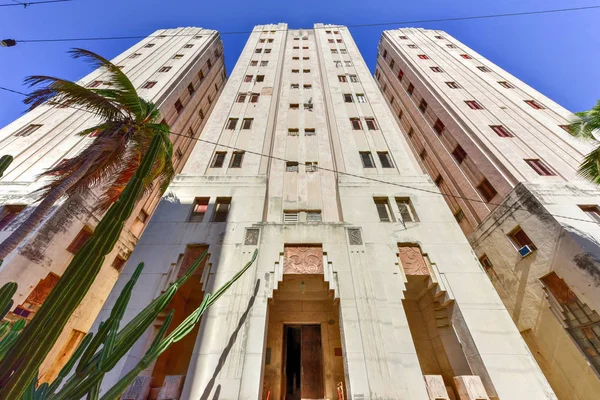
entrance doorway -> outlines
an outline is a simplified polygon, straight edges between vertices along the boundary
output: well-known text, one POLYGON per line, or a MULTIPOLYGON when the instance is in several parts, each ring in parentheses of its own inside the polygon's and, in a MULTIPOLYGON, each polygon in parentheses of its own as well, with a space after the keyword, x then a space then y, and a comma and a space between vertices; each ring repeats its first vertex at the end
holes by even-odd
POLYGON ((283 375, 284 381, 285 400, 318 399, 324 398, 321 329, 320 325, 284 325, 284 332, 283 351, 285 359, 283 375))

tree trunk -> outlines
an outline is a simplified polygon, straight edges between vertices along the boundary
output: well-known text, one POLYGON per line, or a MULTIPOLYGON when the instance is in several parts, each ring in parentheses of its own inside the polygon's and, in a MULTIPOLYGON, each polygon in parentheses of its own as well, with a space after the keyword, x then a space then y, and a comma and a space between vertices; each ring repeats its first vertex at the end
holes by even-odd
POLYGON ((85 176, 91 166, 96 160, 97 157, 89 157, 79 170, 65 180, 48 194, 36 207, 26 220, 20 224, 14 232, 0 244, 0 260, 4 260, 39 224, 48 213, 57 201, 61 199, 69 189, 83 177, 85 176))

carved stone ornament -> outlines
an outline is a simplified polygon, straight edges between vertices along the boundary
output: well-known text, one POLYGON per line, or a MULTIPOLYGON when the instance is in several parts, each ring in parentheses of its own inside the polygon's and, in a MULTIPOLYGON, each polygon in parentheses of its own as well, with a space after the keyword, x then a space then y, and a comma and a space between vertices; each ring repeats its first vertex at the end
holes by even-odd
POLYGON ((283 274, 324 274, 323 263, 323 252, 321 247, 309 246, 288 246, 290 247, 285 247, 284 254, 285 262, 284 260, 283 274))
POLYGON ((256 228, 247 228, 245 236, 244 245, 258 245, 258 242, 260 230, 256 228))
POLYGON ((421 251, 418 246, 399 246, 399 255, 401 263, 406 275, 430 275, 429 269, 426 264, 421 251))
POLYGON ((350 228, 352 229, 348 229, 348 231, 349 241, 350 245, 362 245, 363 243, 362 239, 361 230, 357 228, 350 228))

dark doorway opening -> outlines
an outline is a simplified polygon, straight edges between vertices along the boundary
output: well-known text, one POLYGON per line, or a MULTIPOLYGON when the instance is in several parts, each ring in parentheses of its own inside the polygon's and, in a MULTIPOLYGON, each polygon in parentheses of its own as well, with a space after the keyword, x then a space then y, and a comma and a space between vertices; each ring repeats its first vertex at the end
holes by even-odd
POLYGON ((321 329, 320 325, 284 325, 284 341, 285 357, 284 368, 285 400, 320 399, 324 398, 321 334, 321 329))

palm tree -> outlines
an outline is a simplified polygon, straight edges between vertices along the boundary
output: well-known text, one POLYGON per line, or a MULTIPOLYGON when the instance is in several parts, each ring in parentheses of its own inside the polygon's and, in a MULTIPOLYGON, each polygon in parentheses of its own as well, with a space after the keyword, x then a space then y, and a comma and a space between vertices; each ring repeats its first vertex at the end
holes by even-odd
POLYGON ((578 170, 579 174, 586 179, 596 184, 600 184, 600 142, 594 133, 600 131, 600 99, 595 106, 590 110, 576 113, 578 119, 569 125, 569 131, 572 136, 592 142, 595 147, 590 153, 586 155, 578 170))
MULTIPOLYGON (((40 175, 53 178, 48 184, 39 190, 41 201, 22 224, 5 240, 0 245, 0 261, 12 251, 35 229, 61 197, 85 193, 92 188, 100 188, 101 196, 95 210, 105 211, 118 197, 135 172, 154 135, 161 134, 168 137, 169 125, 156 123, 160 116, 158 108, 152 103, 140 98, 134 86, 119 67, 93 52, 81 49, 74 49, 69 52, 75 59, 82 58, 89 62, 96 68, 103 68, 108 75, 104 82, 109 85, 108 89, 87 88, 71 81, 47 76, 31 76, 25 80, 31 87, 42 85, 28 96, 23 102, 30 106, 29 111, 43 104, 69 106, 83 109, 100 117, 101 123, 77 133, 83 136, 94 134, 95 138, 91 144, 78 155, 62 162, 40 175)), ((166 152, 162 152, 157 158, 150 174, 145 181, 145 190, 150 191, 157 182, 164 191, 174 173, 172 163, 166 152)))

